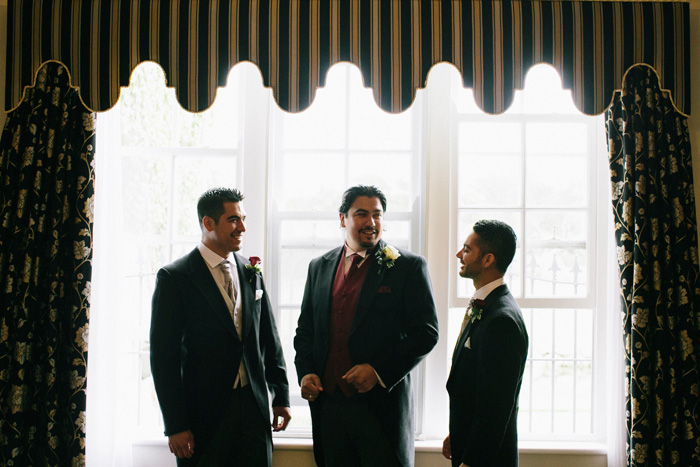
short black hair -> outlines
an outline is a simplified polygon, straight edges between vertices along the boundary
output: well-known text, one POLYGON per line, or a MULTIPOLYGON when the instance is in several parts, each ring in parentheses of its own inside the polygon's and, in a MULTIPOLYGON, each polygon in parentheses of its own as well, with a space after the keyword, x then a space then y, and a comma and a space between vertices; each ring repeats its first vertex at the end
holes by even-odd
POLYGON ((479 220, 474 224, 473 229, 474 233, 478 235, 477 243, 482 254, 491 253, 494 255, 496 268, 504 274, 511 263, 515 255, 517 240, 516 234, 508 224, 497 220, 479 220))
POLYGON ((210 189, 204 192, 200 197, 197 204, 197 210, 200 226, 202 225, 203 218, 206 216, 213 218, 217 223, 220 216, 225 212, 224 205, 225 202, 240 202, 245 198, 239 190, 219 187, 210 189))
POLYGON ((344 192, 341 205, 338 211, 347 217, 350 208, 357 198, 361 196, 371 197, 377 197, 380 201, 384 212, 386 212, 386 197, 380 189, 374 186, 359 185, 349 188, 344 192))

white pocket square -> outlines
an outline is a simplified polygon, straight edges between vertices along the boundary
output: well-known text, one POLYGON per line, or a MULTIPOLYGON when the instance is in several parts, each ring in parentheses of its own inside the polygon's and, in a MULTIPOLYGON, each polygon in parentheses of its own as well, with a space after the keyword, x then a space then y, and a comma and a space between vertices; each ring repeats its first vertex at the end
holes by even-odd
POLYGON ((465 348, 471 349, 471 343, 470 339, 472 338, 468 337, 465 343, 465 348))
POLYGON ((263 290, 261 289, 256 289, 255 292, 255 299, 256 301, 261 299, 263 296, 263 290))

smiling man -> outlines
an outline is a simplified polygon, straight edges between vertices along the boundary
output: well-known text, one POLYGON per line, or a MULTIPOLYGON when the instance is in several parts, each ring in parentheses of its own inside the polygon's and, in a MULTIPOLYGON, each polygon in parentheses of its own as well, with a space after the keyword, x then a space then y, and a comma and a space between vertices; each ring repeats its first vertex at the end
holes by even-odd
POLYGON ((516 236, 511 227, 501 221, 483 220, 474 224, 472 231, 456 254, 460 264, 460 277, 472 279, 476 290, 466 311, 460 335, 454 350, 451 370, 447 383, 450 405, 449 434, 443 443, 443 455, 452 461, 452 467, 514 467, 518 465, 517 419, 519 396, 528 348, 528 338, 521 312, 503 279, 516 251, 516 236))
POLYGON ((246 217, 242 203, 243 195, 237 190, 219 188, 206 191, 198 201, 197 208, 202 235, 200 244, 192 252, 159 270, 153 297, 150 339, 151 369, 171 452, 176 456, 178 466, 249 466, 270 467, 272 458, 271 419, 275 431, 284 430, 290 419, 288 384, 283 354, 270 303, 259 269, 236 252, 241 249, 246 217), (273 416, 270 415, 268 392, 272 395, 273 416))
POLYGON ((345 229, 345 244, 310 262, 294 345, 296 350, 295 363, 300 380, 301 396, 309 401, 312 417, 315 460, 319 466, 370 466, 385 467, 414 465, 414 414, 409 373, 434 346, 438 339, 437 317, 425 258, 388 245, 381 240, 386 202, 384 194, 376 187, 359 185, 345 191, 339 211, 340 226, 345 229))

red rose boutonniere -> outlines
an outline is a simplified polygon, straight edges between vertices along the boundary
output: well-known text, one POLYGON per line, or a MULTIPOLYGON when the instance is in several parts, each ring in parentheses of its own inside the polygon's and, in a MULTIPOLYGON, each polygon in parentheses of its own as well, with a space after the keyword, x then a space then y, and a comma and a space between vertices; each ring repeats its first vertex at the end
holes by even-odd
POLYGON ((475 321, 481 319, 483 311, 486 305, 485 301, 481 299, 474 299, 471 307, 468 313, 470 320, 475 321))
POLYGON ((256 275, 261 273, 261 262, 262 262, 260 258, 256 256, 249 257, 249 264, 245 264, 245 268, 252 273, 249 279, 250 283, 256 275))

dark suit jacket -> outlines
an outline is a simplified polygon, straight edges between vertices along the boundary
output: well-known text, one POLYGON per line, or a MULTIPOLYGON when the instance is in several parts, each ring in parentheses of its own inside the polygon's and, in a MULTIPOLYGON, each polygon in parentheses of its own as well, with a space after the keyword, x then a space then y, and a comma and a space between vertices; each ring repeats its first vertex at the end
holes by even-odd
MULTIPOLYGON (((373 253, 366 261, 371 261, 357 303, 348 343, 350 356, 354 364, 370 363, 386 386, 386 390, 378 383, 366 396, 369 404, 377 413, 402 466, 413 465, 414 449, 414 414, 409 373, 434 346, 438 339, 438 327, 434 301, 425 258, 400 249, 401 256, 396 259, 392 268, 379 267, 373 253)), ((305 374, 314 373, 322 379, 328 354, 331 294, 335 272, 342 255, 343 247, 339 247, 313 260, 310 264, 294 343, 296 351, 295 363, 300 381, 305 374)), ((321 427, 319 417, 319 404, 323 404, 323 395, 318 401, 310 403, 312 417, 315 454, 317 465, 324 465, 319 435, 323 429, 332 431, 333 427, 321 427)), ((379 248, 387 245, 380 241, 379 248)))
POLYGON ((488 295, 481 319, 473 321, 459 339, 454 351, 451 371, 447 382, 450 404, 450 437, 453 467, 465 463, 471 467, 494 466, 503 467, 518 466, 517 424, 518 400, 528 349, 528 337, 519 307, 505 285, 501 285, 488 295), (464 347, 469 337, 471 349, 464 347))
POLYGON ((245 269, 248 261, 240 255, 235 254, 242 298, 242 340, 238 335, 224 299, 199 251, 195 248, 192 252, 159 270, 152 302, 150 341, 151 370, 164 421, 166 436, 191 429, 195 436, 208 437, 214 433, 230 398, 241 358, 244 359, 250 383, 262 416, 271 421, 268 398, 268 388, 273 397, 272 406, 289 406, 288 384, 284 359, 269 300, 261 277, 245 269), (255 300, 255 289, 263 290, 262 299, 255 300))

